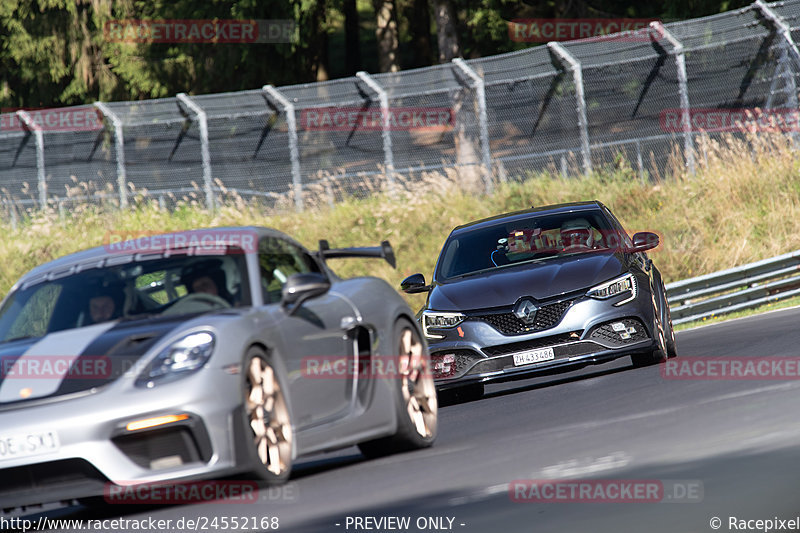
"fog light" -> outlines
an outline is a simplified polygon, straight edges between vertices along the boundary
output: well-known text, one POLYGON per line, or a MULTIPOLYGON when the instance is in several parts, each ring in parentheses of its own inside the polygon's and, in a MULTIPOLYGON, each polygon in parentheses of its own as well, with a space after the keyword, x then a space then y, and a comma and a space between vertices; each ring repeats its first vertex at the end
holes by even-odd
POLYGON ((440 359, 439 356, 436 356, 437 361, 433 365, 434 374, 438 377, 441 377, 449 375, 452 373, 452 366, 455 362, 455 354, 443 354, 440 359))

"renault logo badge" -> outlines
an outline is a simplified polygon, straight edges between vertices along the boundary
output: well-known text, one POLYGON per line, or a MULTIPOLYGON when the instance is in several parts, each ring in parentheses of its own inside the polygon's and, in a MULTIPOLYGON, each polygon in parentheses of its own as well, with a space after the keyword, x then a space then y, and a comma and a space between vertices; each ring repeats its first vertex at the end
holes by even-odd
POLYGON ((518 302, 513 310, 513 314, 525 324, 531 324, 534 322, 538 308, 530 299, 525 299, 518 302))

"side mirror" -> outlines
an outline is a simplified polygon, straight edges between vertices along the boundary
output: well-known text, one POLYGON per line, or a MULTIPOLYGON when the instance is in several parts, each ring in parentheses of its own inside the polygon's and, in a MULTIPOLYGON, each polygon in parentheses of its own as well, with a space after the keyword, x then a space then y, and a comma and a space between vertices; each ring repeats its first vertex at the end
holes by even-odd
POLYGON ((640 232, 633 235, 632 239, 633 245, 629 250, 629 252, 635 253, 653 249, 659 245, 659 238, 657 234, 650 232, 640 232))
POLYGON ((424 275, 420 273, 416 273, 404 279, 401 283, 401 290, 406 293, 411 294, 430 291, 431 287, 426 285, 424 275))
POLYGON ((289 277, 282 290, 281 306, 284 308, 292 307, 288 310, 290 315, 294 314, 306 300, 320 296, 324 294, 329 290, 331 285, 329 280, 323 275, 319 273, 304 273, 300 274, 294 274, 289 277))

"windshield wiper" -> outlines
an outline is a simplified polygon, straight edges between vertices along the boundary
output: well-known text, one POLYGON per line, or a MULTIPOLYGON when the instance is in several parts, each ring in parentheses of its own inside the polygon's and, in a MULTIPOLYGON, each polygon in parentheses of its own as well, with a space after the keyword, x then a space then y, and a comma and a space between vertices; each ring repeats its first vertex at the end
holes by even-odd
POLYGON ((555 255, 537 258, 536 258, 490 267, 445 278, 446 280, 459 279, 464 277, 476 275, 487 272, 499 269, 509 268, 511 267, 534 263, 539 263, 551 258, 558 257, 555 255))

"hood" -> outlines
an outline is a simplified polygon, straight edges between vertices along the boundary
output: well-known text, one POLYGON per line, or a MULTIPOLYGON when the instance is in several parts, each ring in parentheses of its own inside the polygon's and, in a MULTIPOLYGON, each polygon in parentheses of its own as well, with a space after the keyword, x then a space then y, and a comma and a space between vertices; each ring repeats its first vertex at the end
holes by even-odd
POLYGON ((589 253, 559 258, 550 258, 538 263, 530 263, 496 269, 478 274, 435 283, 429 297, 427 308, 440 311, 461 311, 495 307, 512 306, 520 297, 530 296, 538 300, 544 300, 575 291, 588 289, 597 284, 622 274, 626 271, 624 255, 610 251, 589 253))
POLYGON ((154 319, 139 320, 130 322, 111 322, 51 333, 42 338, 21 340, 0 344, 0 404, 21 403, 80 392, 105 385, 116 380, 131 368, 162 338, 186 322, 186 317, 166 318, 159 317, 154 319))

